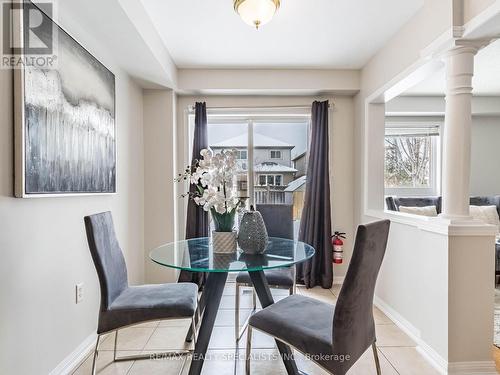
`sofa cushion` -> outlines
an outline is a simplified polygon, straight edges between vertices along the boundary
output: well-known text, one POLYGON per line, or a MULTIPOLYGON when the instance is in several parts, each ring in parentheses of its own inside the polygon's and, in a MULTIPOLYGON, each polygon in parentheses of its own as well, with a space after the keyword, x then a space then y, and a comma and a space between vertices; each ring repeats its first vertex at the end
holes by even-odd
POLYGON ((419 207, 432 206, 436 206, 436 210, 438 214, 441 213, 441 197, 394 197, 394 203, 398 211, 401 206, 410 207, 419 207))
POLYGON ((500 221, 497 209, 497 206, 493 205, 480 206, 470 205, 470 213, 473 218, 481 221, 487 224, 496 226, 498 233, 500 226, 500 221))
POLYGON ((434 217, 438 215, 437 211, 436 206, 432 205, 432 206, 417 207, 401 206, 399 207, 399 211, 405 213, 423 216, 434 217))

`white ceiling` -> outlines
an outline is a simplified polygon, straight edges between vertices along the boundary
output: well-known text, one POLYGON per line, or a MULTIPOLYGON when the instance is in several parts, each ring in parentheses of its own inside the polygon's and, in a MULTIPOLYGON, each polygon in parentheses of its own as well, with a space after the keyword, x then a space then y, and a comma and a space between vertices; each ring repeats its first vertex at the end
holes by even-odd
MULTIPOLYGON (((479 51, 475 58, 475 62, 473 82, 473 94, 484 96, 500 96, 500 39, 479 51)), ((407 91, 404 95, 425 96, 431 96, 444 95, 446 82, 445 79, 445 73, 444 68, 424 81, 407 91)))
POLYGON ((183 68, 322 68, 359 69, 419 10, 425 0, 282 0, 280 8, 272 21, 257 31, 244 23, 234 11, 232 0, 141 0, 177 66, 183 68))

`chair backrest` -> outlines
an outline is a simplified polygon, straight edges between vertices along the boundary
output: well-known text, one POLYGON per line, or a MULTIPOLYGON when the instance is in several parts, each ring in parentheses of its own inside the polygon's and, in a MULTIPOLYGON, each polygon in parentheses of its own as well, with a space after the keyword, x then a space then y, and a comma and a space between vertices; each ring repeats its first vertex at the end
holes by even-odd
POLYGON ((294 230, 293 225, 293 205, 281 204, 257 204, 256 209, 261 213, 269 236, 289 239, 293 239, 294 230))
POLYGON ((104 212, 84 217, 84 219, 89 247, 98 276, 100 284, 101 294, 101 311, 106 311, 117 296, 128 286, 127 271, 125 261, 115 233, 111 212, 104 212))
POLYGON ((342 363, 340 367, 347 371, 375 340, 375 327, 373 315, 373 301, 375 285, 385 252, 386 248, 390 224, 389 219, 359 226, 357 232, 353 253, 345 279, 335 309, 333 324, 333 347, 334 353, 351 356, 349 360, 342 363))

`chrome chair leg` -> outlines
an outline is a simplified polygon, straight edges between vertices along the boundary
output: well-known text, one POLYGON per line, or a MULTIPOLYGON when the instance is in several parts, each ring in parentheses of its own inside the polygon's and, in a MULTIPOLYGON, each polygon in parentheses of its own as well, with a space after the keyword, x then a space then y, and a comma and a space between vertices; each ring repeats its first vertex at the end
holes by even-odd
POLYGON ((377 375, 381 375, 381 371, 379 359, 377 349, 375 341, 372 345, 372 348, 374 356, 375 363, 377 374, 377 375))
MULTIPOLYGON (((117 348, 118 334, 119 330, 117 329, 115 332, 114 346, 113 353, 113 361, 118 362, 136 360, 152 359, 159 358, 164 358, 184 356, 188 356, 193 351, 188 349, 176 351, 146 354, 139 354, 124 356, 117 357, 117 348)), ((196 329, 195 331, 196 325, 193 320, 194 325, 192 326, 193 332, 193 338, 196 344, 197 337, 196 334, 196 329)))
POLYGON ((91 374, 94 375, 96 374, 96 362, 98 354, 98 347, 100 339, 100 335, 98 335, 97 338, 94 352, 93 357, 92 370, 91 374))
MULTIPOLYGON (((236 342, 238 343, 247 328, 249 321, 250 317, 255 313, 257 306, 257 296, 254 288, 252 286, 252 300, 253 306, 252 310, 240 329, 239 309, 240 301, 240 290, 241 284, 237 284, 236 295, 235 319, 235 334, 236 342)), ((243 286, 248 286, 250 285, 243 284, 243 286)))
POLYGON ((252 327, 249 325, 247 328, 247 343, 246 347, 245 364, 245 373, 246 375, 250 375, 251 356, 251 352, 252 332, 252 327))
POLYGON ((115 332, 114 346, 113 355, 113 361, 116 361, 117 357, 116 356, 117 347, 118 333, 118 328, 115 332))
POLYGON ((197 340, 196 323, 195 315, 194 317, 193 315, 191 324, 193 337, 194 344, 196 344, 197 340))
POLYGON ((239 317, 240 297, 240 287, 239 283, 236 283, 235 305, 235 340, 238 341, 240 337, 239 332, 240 329, 239 324, 239 317))

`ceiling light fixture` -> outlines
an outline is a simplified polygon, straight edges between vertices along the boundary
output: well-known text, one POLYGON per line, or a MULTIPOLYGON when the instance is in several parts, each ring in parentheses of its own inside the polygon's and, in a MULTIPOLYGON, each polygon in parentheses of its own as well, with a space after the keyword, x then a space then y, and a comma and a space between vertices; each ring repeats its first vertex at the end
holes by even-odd
POLYGON ((234 9, 240 16, 244 22, 259 29, 260 26, 265 24, 271 21, 274 15, 280 6, 280 0, 234 0, 234 9))

